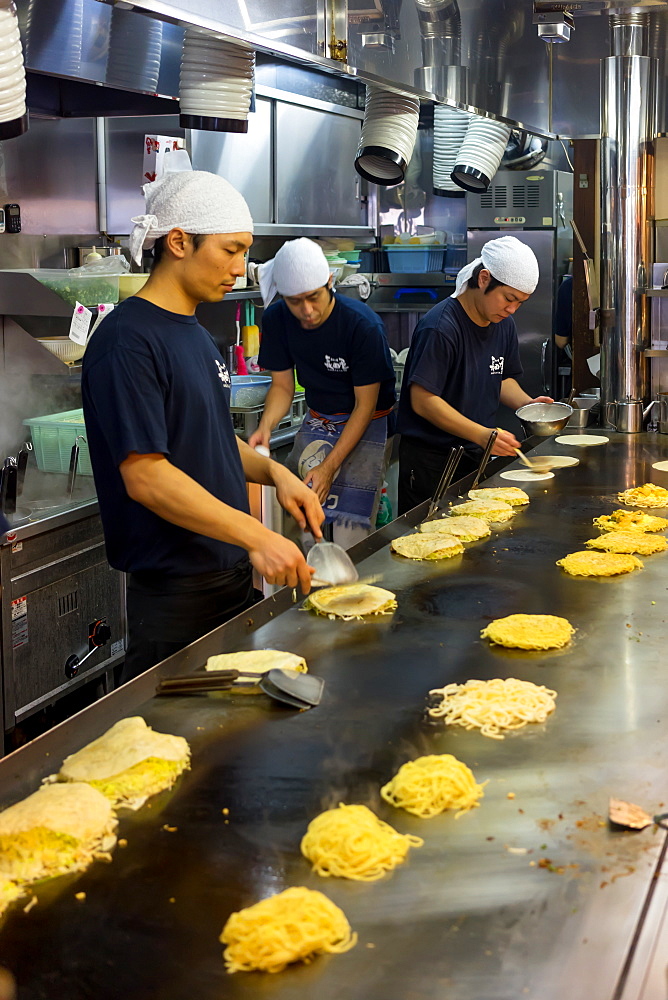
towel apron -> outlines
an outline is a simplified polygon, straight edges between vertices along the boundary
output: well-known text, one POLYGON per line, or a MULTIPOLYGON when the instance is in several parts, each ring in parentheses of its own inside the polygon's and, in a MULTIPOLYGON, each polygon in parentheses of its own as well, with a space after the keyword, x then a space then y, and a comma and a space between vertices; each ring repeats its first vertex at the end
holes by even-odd
MULTIPOLYGON (((385 449, 387 438, 387 413, 373 417, 358 443, 342 465, 330 488, 330 492, 323 506, 327 523, 343 527, 359 526, 371 531, 375 530, 372 518, 377 508, 378 492, 385 469, 385 449)), ((302 422, 286 464, 302 480, 327 457, 338 440, 349 418, 350 414, 321 414, 309 411, 302 422)))

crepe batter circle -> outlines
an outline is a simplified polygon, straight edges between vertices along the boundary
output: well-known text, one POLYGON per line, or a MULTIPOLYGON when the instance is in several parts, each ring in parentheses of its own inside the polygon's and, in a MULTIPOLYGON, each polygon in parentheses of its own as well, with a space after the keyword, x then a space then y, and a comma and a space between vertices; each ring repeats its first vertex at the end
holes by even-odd
POLYGON ((519 482, 529 482, 549 479, 554 478, 554 472, 535 473, 528 469, 524 470, 518 469, 501 472, 499 477, 509 480, 519 482))
POLYGON ((660 461, 652 464, 652 468, 656 469, 656 470, 664 472, 668 472, 668 460, 660 461))
POLYGON ((556 443, 583 447, 607 444, 609 440, 607 437, 595 435, 588 435, 561 435, 555 438, 556 443))
POLYGON ((563 468, 575 466, 579 464, 579 459, 571 456, 559 455, 535 456, 540 459, 548 459, 552 465, 553 468, 563 468))

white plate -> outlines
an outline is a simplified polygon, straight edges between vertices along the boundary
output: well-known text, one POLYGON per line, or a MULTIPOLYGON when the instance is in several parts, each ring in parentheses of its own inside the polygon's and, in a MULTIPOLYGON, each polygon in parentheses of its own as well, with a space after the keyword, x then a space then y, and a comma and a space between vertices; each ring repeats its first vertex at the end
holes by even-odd
POLYGON ((652 464, 652 468, 656 469, 656 470, 664 472, 668 472, 668 461, 660 461, 652 464))

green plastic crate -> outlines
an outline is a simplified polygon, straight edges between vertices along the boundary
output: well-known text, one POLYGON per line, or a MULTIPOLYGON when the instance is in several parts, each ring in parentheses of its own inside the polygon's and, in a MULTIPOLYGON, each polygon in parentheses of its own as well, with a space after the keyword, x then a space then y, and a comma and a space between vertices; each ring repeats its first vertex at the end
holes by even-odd
MULTIPOLYGON (((82 408, 59 413, 23 420, 24 425, 30 428, 35 457, 38 469, 45 472, 68 473, 72 448, 78 435, 86 435, 82 408)), ((78 475, 93 476, 87 441, 80 441, 78 465, 78 475)))

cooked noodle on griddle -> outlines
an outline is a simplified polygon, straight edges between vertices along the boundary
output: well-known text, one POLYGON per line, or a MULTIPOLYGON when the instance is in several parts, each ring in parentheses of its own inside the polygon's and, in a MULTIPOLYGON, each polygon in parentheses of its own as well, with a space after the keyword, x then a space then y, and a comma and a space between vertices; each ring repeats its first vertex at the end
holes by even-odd
POLYGON ((416 836, 401 834, 380 819, 364 805, 348 805, 340 804, 338 808, 326 810, 311 821, 300 844, 302 853, 312 863, 314 872, 324 877, 335 876, 362 881, 373 881, 379 879, 404 861, 411 847, 421 847, 424 841, 416 836))
POLYGON ((427 755, 405 763, 388 783, 381 788, 381 796, 392 805, 424 818, 430 818, 450 809, 457 809, 456 818, 478 805, 486 783, 477 784, 471 771, 466 765, 451 754, 427 755))
POLYGON ((479 729, 483 735, 496 739, 503 739, 505 731, 517 730, 531 723, 543 723, 555 708, 556 692, 545 687, 513 678, 503 679, 497 678, 489 681, 471 680, 463 684, 449 684, 442 688, 430 690, 430 696, 442 698, 439 704, 428 709, 429 714, 436 718, 443 718, 446 725, 458 725, 467 729, 479 729))
POLYGON ((322 893, 302 887, 293 887, 230 915, 220 936, 220 941, 226 945, 223 955, 228 972, 260 970, 274 973, 282 971, 288 964, 298 961, 308 962, 315 956, 325 953, 342 953, 354 947, 358 937, 351 929, 344 913, 322 893))

